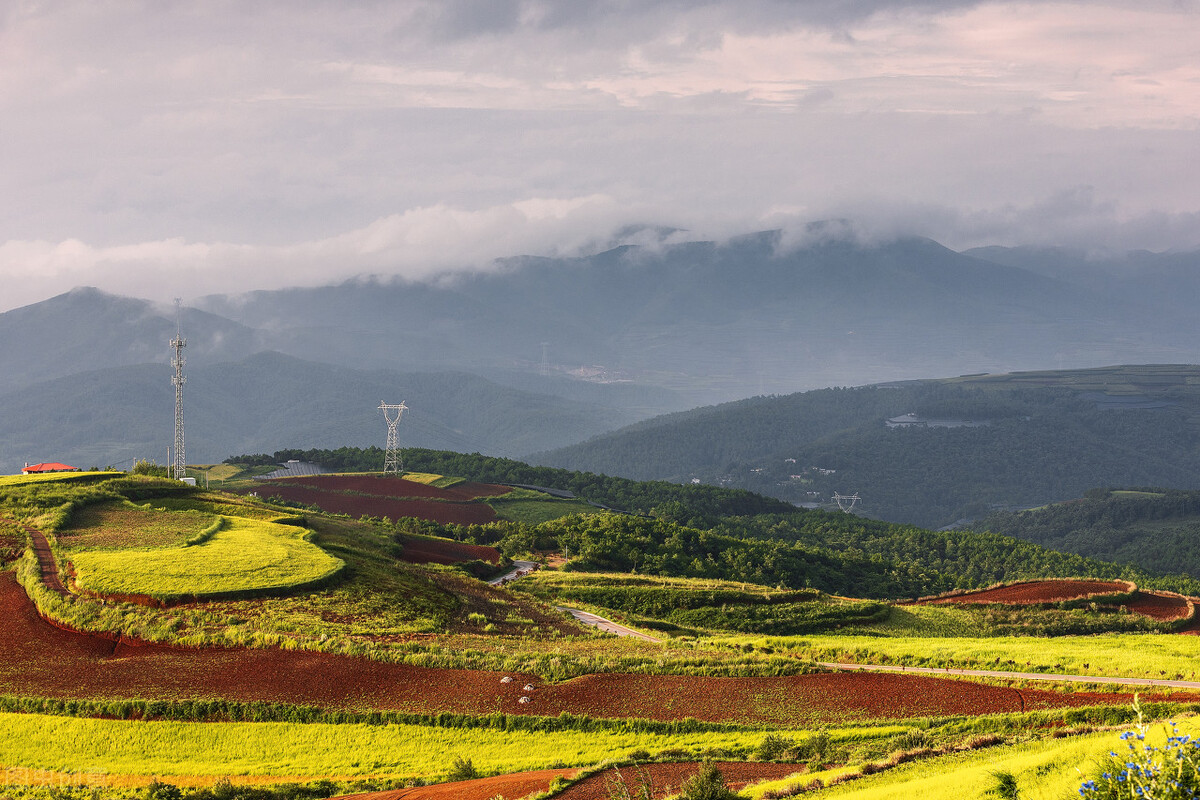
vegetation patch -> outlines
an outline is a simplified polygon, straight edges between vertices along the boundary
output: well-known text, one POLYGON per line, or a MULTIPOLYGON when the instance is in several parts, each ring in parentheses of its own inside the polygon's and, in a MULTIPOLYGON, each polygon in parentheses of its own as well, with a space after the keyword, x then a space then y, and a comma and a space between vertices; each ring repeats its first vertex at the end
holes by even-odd
POLYGON ((76 583, 82 590, 101 595, 143 595, 162 601, 219 596, 249 595, 268 590, 282 590, 316 585, 334 576, 345 565, 342 560, 329 555, 308 540, 309 531, 266 521, 231 518, 228 524, 201 543, 183 548, 129 549, 114 551, 81 551, 71 554, 76 583))
POLYGON ((582 603, 631 615, 636 623, 651 628, 663 628, 654 622, 669 623, 668 627, 776 634, 795 634, 829 629, 852 624, 868 624, 886 619, 890 612, 890 606, 879 602, 845 600, 831 597, 815 590, 787 590, 744 584, 696 579, 675 579, 616 574, 558 573, 542 570, 522 579, 517 587, 546 600, 561 603, 582 603))

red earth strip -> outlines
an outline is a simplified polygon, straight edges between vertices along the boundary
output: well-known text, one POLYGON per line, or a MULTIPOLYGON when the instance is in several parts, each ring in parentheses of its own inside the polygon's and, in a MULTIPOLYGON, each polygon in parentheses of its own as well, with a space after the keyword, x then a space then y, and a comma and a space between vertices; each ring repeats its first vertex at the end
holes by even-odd
POLYGON ((1075 599, 1089 595, 1122 593, 1129 590, 1125 582, 1081 580, 1048 580, 1026 582, 923 601, 927 604, 983 604, 992 603, 1017 605, 1022 604, 1051 603, 1075 599))
POLYGON ((11 573, 0 573, 0 692, 20 695, 93 699, 137 698, 175 700, 216 698, 298 704, 332 708, 397 710, 413 713, 454 712, 480 715, 495 712, 556 716, 561 712, 611 718, 631 717, 664 720, 744 721, 802 725, 818 721, 956 714, 981 714, 1055 707, 1128 703, 1129 696, 1117 694, 1061 694, 1045 690, 1017 689, 925 676, 853 673, 754 678, 597 674, 545 687, 535 676, 511 673, 512 682, 502 684, 500 672, 417 667, 328 654, 269 649, 183 649, 151 644, 136 646, 58 629, 41 619, 11 573))

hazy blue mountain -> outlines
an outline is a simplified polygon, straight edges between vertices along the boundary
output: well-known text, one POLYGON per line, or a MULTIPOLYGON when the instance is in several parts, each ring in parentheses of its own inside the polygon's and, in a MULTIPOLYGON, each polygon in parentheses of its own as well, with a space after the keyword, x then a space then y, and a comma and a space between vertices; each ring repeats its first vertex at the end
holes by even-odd
MULTIPOLYGON (((80 288, 38 303, 0 314, 0 393, 36 382, 88 370, 151 362, 168 363, 171 355, 168 343, 176 331, 175 309, 132 298, 116 296, 91 288, 80 288)), ((243 357, 264 347, 263 337, 249 327, 194 308, 184 308, 180 317, 186 335, 194 330, 199 336, 189 336, 187 355, 210 362, 243 357)))
MULTIPOLYGON (((834 237, 787 250, 776 231, 721 242, 619 247, 583 258, 514 258, 498 262, 492 271, 427 283, 362 280, 331 286, 201 298, 183 319, 192 363, 215 363, 270 349, 308 360, 368 369, 471 371, 523 386, 526 379, 548 378, 538 390, 623 408, 630 399, 651 413, 759 394, 968 372, 1200 360, 1200 329, 1188 305, 1200 273, 1186 256, 1134 254, 1123 257, 1139 271, 1106 273, 1070 251, 982 250, 960 255, 927 239, 910 238, 865 245, 834 237), (644 386, 670 390, 645 394, 644 386)), ((169 309, 84 290, 0 315, 0 391, 79 371, 169 358, 165 342, 174 328, 169 309)))
MULTIPOLYGON (((465 373, 404 373, 387 370, 359 370, 303 361, 277 353, 260 353, 240 361, 189 367, 185 395, 188 462, 211 463, 239 453, 273 451, 285 447, 382 446, 387 431, 378 402, 406 402, 410 407, 400 423, 401 445, 510 456, 561 445, 629 422, 633 417, 613 409, 505 387, 465 373)), ((12 472, 25 462, 62 461, 78 466, 124 465, 138 456, 165 463, 173 435, 174 390, 169 365, 144 364, 89 371, 28 386, 0 397, 0 471, 12 472)))
POLYGON ((701 402, 772 392, 951 373, 1151 361, 1192 361, 1200 350, 1200 333, 1190 315, 1131 294, 1096 290, 1078 280, 1061 280, 1029 269, 956 253, 931 241, 913 238, 868 245, 834 239, 783 251, 777 232, 765 232, 721 243, 701 242, 655 247, 622 246, 590 257, 569 259, 517 258, 501 262, 493 272, 459 277, 435 285, 374 281, 203 299, 201 307, 249 326, 281 333, 274 346, 302 357, 368 366, 410 367, 432 363, 471 370, 499 367, 536 371, 545 341, 552 371, 630 380, 674 388, 701 402))
POLYGON ((1073 498, 1097 486, 1152 486, 1190 488, 1200 483, 1200 367, 1167 365, 970 377, 939 381, 915 381, 847 389, 827 389, 776 397, 760 397, 647 420, 587 442, 531 457, 533 463, 635 478, 705 483, 747 489, 794 502, 830 503, 835 493, 862 496, 859 511, 892 521, 937 527, 996 508, 1034 505, 1073 498))

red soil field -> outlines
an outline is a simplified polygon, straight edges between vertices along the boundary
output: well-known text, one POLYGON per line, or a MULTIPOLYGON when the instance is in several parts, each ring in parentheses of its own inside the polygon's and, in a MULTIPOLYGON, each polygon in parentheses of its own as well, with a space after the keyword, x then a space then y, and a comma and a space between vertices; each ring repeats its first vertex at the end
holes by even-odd
MULTIPOLYGON (((641 785, 641 775, 645 775, 653 789, 653 797, 661 798, 677 792, 684 781, 699 772, 701 764, 694 762, 648 764, 620 769, 620 775, 635 797, 641 785)), ((803 765, 754 762, 722 762, 715 762, 729 788, 737 792, 750 783, 783 778, 804 770, 803 765)), ((556 800, 608 800, 607 783, 614 770, 608 770, 586 778, 557 796, 556 800)))
POLYGON ((483 497, 499 496, 512 491, 510 487, 496 485, 465 482, 446 488, 440 488, 392 476, 372 475, 324 475, 274 479, 263 483, 294 485, 330 491, 349 491, 390 498, 425 498, 464 502, 483 497))
POLYGON ((1172 620, 1186 618, 1188 611, 1188 601, 1185 597, 1169 593, 1152 592, 1139 590, 1136 596, 1125 604, 1130 611, 1158 620, 1172 620))
POLYGON ((1124 593, 1130 590, 1130 585, 1122 581, 1072 580, 1047 580, 1025 582, 951 596, 921 601, 925 604, 982 604, 995 603, 1016 605, 1061 602, 1091 595, 1124 593))
POLYGON ((449 541, 425 539, 413 536, 404 536, 401 540, 404 550, 401 559, 407 562, 420 564, 427 563, 450 564, 477 559, 498 563, 501 557, 500 551, 490 547, 449 541))
POLYGON ((816 721, 1004 712, 1038 708, 1129 703, 1128 695, 1059 694, 1048 691, 999 687, 957 680, 911 675, 856 673, 757 678, 723 678, 606 674, 586 676, 546 687, 535 676, 512 673, 513 681, 505 685, 500 672, 422 668, 329 654, 278 650, 181 649, 149 644, 138 647, 59 629, 41 620, 11 573, 0 576, 0 693, 86 699, 140 698, 169 700, 222 698, 246 702, 258 700, 333 708, 398 710, 416 713, 454 712, 476 714, 497 712, 554 716, 562 712, 614 718, 628 717, 807 724, 816 721), (529 696, 533 702, 518 704, 519 696, 529 696), (526 682, 539 687, 525 692, 526 682))
POLYGON ((354 517, 366 516, 387 517, 394 520, 403 517, 412 517, 431 520, 444 524, 481 524, 497 519, 494 510, 484 503, 442 501, 430 499, 407 499, 357 494, 343 494, 338 492, 271 481, 265 483, 257 490, 263 498, 277 496, 287 501, 317 506, 330 513, 344 513, 354 517))
POLYGON ((545 791, 556 777, 572 777, 578 773, 579 769, 557 769, 516 773, 474 780, 439 784, 430 786, 344 796, 336 800, 490 800, 498 795, 507 798, 520 798, 538 792, 545 791))

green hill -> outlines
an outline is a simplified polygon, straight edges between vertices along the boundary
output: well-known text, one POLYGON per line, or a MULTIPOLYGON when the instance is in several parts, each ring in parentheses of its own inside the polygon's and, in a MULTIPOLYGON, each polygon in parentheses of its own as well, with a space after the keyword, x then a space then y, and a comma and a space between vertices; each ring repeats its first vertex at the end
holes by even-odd
POLYGON ((991 514, 973 524, 973 529, 993 531, 1055 549, 1118 563, 1131 564, 1147 570, 1184 573, 1191 576, 1200 576, 1200 491, 1148 490, 1138 491, 1094 490, 1081 499, 1020 512, 999 512, 991 514))
POLYGON ((1086 370, 988 375, 822 390, 777 397, 762 397, 655 418, 583 443, 533 457, 539 464, 625 476, 743 488, 794 502, 830 503, 835 493, 862 495, 858 513, 935 528, 999 508, 1026 507, 1078 497, 1094 486, 1143 485, 1189 488, 1200 482, 1200 366, 1150 365, 1086 370))

